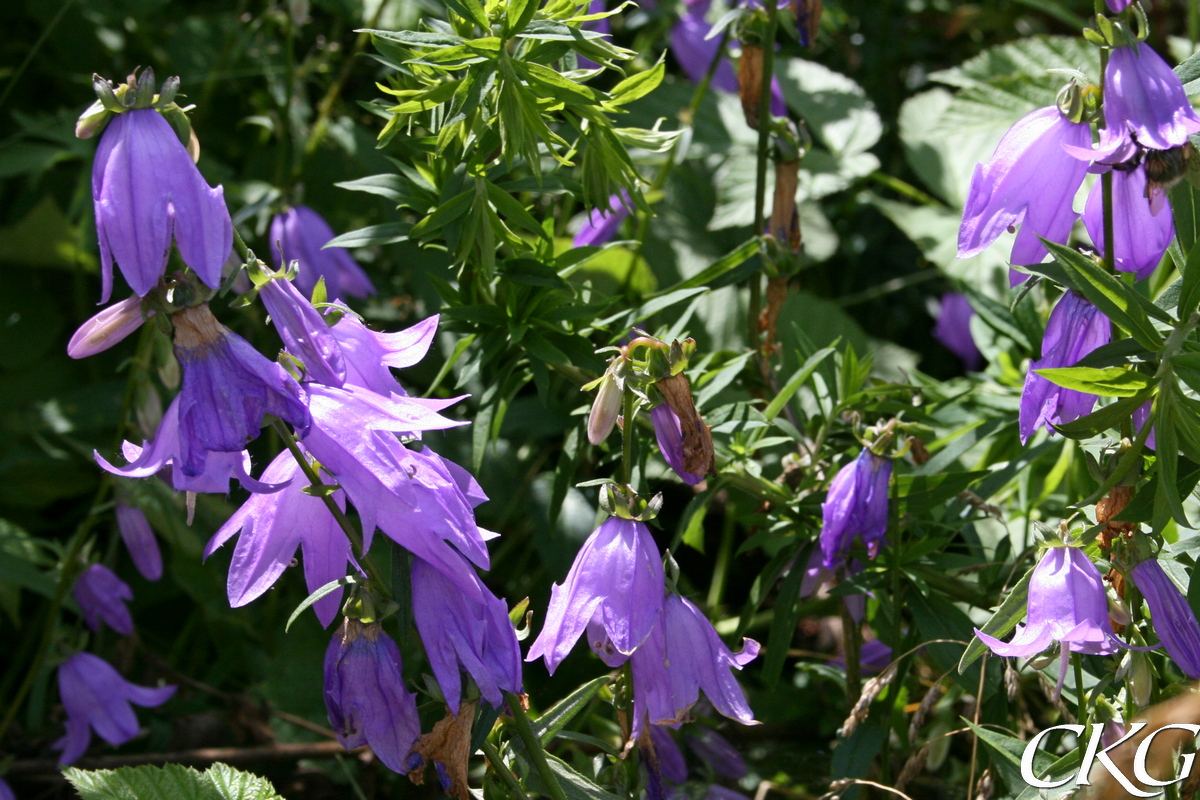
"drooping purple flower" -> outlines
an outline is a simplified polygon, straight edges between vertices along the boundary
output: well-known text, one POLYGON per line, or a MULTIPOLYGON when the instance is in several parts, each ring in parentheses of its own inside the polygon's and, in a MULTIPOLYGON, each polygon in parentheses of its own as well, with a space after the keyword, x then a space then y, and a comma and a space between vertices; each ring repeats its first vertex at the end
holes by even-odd
MULTIPOLYGON (((708 2, 692 5, 671 31, 671 51, 675 58, 693 83, 699 85, 704 79, 721 46, 721 37, 706 38, 712 27, 705 18, 708 6, 708 2)), ((730 93, 738 93, 738 81, 732 65, 727 58, 722 58, 715 71, 710 83, 711 88, 730 93)))
POLYGON ((664 458, 675 473, 688 485, 695 485, 704 480, 705 476, 687 472, 684 468, 683 444, 681 423, 677 415, 665 403, 650 410, 657 444, 664 458))
POLYGON ((719 776, 732 780, 739 780, 747 774, 747 767, 743 758, 730 742, 710 727, 699 723, 691 733, 684 735, 691 750, 719 776))
MULTIPOLYGON (((147 580, 156 581, 161 578, 163 571, 162 555, 154 533, 144 513, 139 508, 117 501, 115 509, 115 514, 119 531, 136 569, 147 580)), ((224 483, 228 486, 228 478, 224 483)))
POLYGON ((274 217, 270 229, 270 246, 277 260, 281 248, 284 262, 276 265, 281 268, 294 259, 299 263, 296 283, 301 291, 310 297, 320 277, 324 278, 327 296, 331 301, 348 297, 364 298, 374 294, 376 290, 364 271, 351 257, 346 249, 341 247, 323 248, 334 237, 334 233, 326 221, 314 210, 305 206, 296 206, 274 217))
POLYGON ((280 365, 267 359, 243 339, 218 322, 209 310, 206 303, 177 312, 173 318, 175 352, 183 372, 181 391, 178 398, 178 421, 182 460, 179 466, 189 477, 203 474, 208 451, 239 452, 260 433, 264 415, 271 414, 290 423, 302 437, 312 422, 301 389, 280 365))
POLYGON ((128 284, 140 298, 156 285, 167 264, 173 238, 182 259, 207 286, 216 289, 221 283, 221 270, 232 248, 232 225, 221 187, 210 188, 169 123, 155 109, 143 108, 116 114, 102 134, 93 165, 92 181, 96 223, 101 256, 102 304, 109 299, 112 287, 112 264, 114 257, 128 284))
POLYGON ((378 623, 365 624, 347 618, 332 640, 326 652, 324 668, 324 693, 329 722, 339 740, 347 750, 368 744, 382 763, 390 769, 402 774, 407 772, 407 757, 420 733, 420 723, 414 696, 405 689, 399 649, 378 623))
POLYGON ((9 784, 2 778, 0 778, 0 800, 16 800, 16 797, 9 784))
POLYGON ((284 277, 275 277, 260 288, 259 295, 267 309, 273 324, 283 341, 287 351, 301 361, 305 369, 304 380, 340 387, 345 382, 346 368, 339 345, 319 311, 284 277))
POLYGON ((999 656, 1029 658, 1044 651, 1056 642, 1061 646, 1060 690, 1070 652, 1096 655, 1114 654, 1122 643, 1117 639, 1111 625, 1103 582, 1100 574, 1093 563, 1081 549, 1067 546, 1053 546, 1046 551, 1032 573, 1028 590, 1027 618, 1011 641, 1006 643, 977 629, 975 633, 983 643, 999 656))
MULTIPOLYGON (((485 700, 497 709, 503 704, 503 692, 520 694, 522 685, 521 653, 506 603, 481 586, 483 601, 478 603, 466 596, 438 570, 416 557, 411 568, 413 615, 435 676, 451 711, 457 716, 461 698, 460 667, 471 675, 485 700)), ((473 569, 463 560, 462 569, 473 574, 473 569)))
POLYGON ((687 719, 689 710, 698 700, 701 689, 719 713, 748 725, 756 722, 741 688, 729 670, 740 669, 758 655, 759 645, 754 640, 744 639, 742 652, 735 654, 727 647, 700 609, 686 599, 672 593, 663 600, 662 615, 646 639, 630 656, 634 686, 634 717, 631 734, 636 738, 645 724, 675 724, 687 719))
POLYGON ((1030 365, 1022 393, 1019 417, 1019 430, 1022 444, 1040 428, 1070 422, 1090 412, 1098 398, 1094 395, 1060 387, 1038 374, 1037 369, 1071 367, 1095 349, 1110 342, 1111 328, 1109 321, 1093 304, 1069 290, 1050 313, 1042 345, 1042 357, 1030 365))
MULTIPOLYGON (((311 592, 347 574, 347 564, 354 562, 346 535, 321 498, 303 493, 309 483, 290 451, 284 450, 274 459, 260 479, 273 484, 285 484, 285 488, 273 494, 253 494, 212 537, 203 551, 204 560, 235 535, 240 534, 230 565, 227 584, 227 595, 231 607, 236 608, 248 604, 268 590, 291 564, 297 547, 301 548, 306 587, 311 592)), ((341 606, 342 589, 338 589, 317 600, 313 608, 322 626, 329 626, 341 606)), ((339 489, 331 495, 339 507, 345 509, 345 493, 339 489)))
POLYGON ((823 566, 831 570, 841 563, 855 538, 861 536, 871 558, 875 557, 886 533, 888 512, 888 488, 893 465, 890 459, 873 454, 868 448, 864 448, 855 460, 842 468, 832 481, 825 501, 822 505, 823 522, 819 540, 824 559, 823 566))
POLYGON ((1048 253, 1037 237, 1065 244, 1077 216, 1072 207, 1072 201, 1087 172, 1087 165, 1065 151, 1063 146, 1091 147, 1091 134, 1089 124, 1071 122, 1053 106, 1034 111, 1017 121, 1002 138, 991 160, 977 165, 973 174, 958 239, 958 258, 978 255, 1007 230, 1020 226, 1010 258, 1013 264, 1033 264, 1041 262, 1048 253))
POLYGON ((1104 163, 1121 163, 1134 157, 1137 147, 1165 150, 1186 145, 1188 135, 1200 132, 1200 117, 1190 104, 1179 77, 1149 45, 1140 42, 1131 47, 1117 47, 1112 50, 1105 73, 1105 93, 1103 107, 1105 122, 1097 148, 1093 151, 1089 142, 1079 145, 1084 151, 1071 151, 1077 155, 1104 163))
POLYGON ((116 746, 131 740, 140 728, 130 703, 145 707, 155 707, 166 702, 176 691, 176 686, 142 687, 125 681, 111 665, 97 656, 80 651, 59 666, 57 679, 61 701, 67 714, 66 734, 51 746, 62 751, 59 760, 61 766, 71 765, 85 753, 90 744, 92 730, 110 744, 116 746))
MULTIPOLYGON (((1147 195, 1147 180, 1144 168, 1139 167, 1131 171, 1112 169, 1112 185, 1114 264, 1116 270, 1135 273, 1139 280, 1149 276, 1161 260, 1174 235, 1173 215, 1164 193, 1157 213, 1147 195)), ((1098 179, 1089 194, 1083 214, 1083 221, 1098 253, 1104 255, 1104 235, 1102 182, 1098 179)))
POLYGON ((1171 658, 1188 677, 1194 679, 1200 678, 1200 625, 1185 596, 1166 574, 1157 559, 1151 558, 1138 564, 1133 570, 1135 584, 1146 600, 1151 612, 1151 620, 1155 631, 1171 658))
MULTIPOLYGON (((860 652, 860 673, 866 675, 877 674, 887 668, 892 662, 892 649, 877 638, 863 643, 860 652)), ((844 671, 846 667, 846 659, 844 653, 828 660, 828 664, 844 671)))
POLYGON ((122 635, 131 635, 133 631, 133 619, 125 603, 133 599, 132 589, 114 573, 102 564, 96 563, 87 568, 78 578, 73 591, 74 597, 80 607, 87 626, 94 632, 98 632, 103 622, 122 635))
POLYGON ((661 726, 650 726, 649 735, 662 777, 671 783, 680 784, 687 781, 687 768, 683 753, 671 735, 668 728, 661 726))
POLYGON ((232 452, 209 451, 202 460, 204 470, 196 475, 188 475, 183 468, 183 445, 181 439, 179 420, 180 397, 176 397, 163 415, 153 441, 144 441, 141 447, 125 440, 121 450, 128 463, 125 467, 115 467, 97 452, 92 453, 99 466, 113 474, 129 478, 147 478, 169 469, 169 481, 176 491, 200 493, 228 493, 230 479, 236 479, 250 492, 271 492, 280 488, 250 478, 250 457, 246 451, 232 452))
POLYGON ((413 367, 423 359, 432 344, 439 322, 439 316, 435 315, 419 322, 402 331, 387 333, 370 330, 354 314, 346 313, 329 331, 340 347, 346 368, 346 383, 364 387, 383 396, 397 395, 404 397, 409 396, 389 370, 413 367))
MULTIPOLYGON (((837 571, 824 567, 824 555, 820 547, 815 547, 806 566, 799 594, 800 599, 811 597, 822 589, 836 586, 838 579, 837 571)), ((867 594, 851 594, 842 597, 853 620, 860 622, 864 619, 867 594)), ((857 559, 852 559, 845 564, 847 574, 853 576, 863 570, 863 565, 857 559)))
POLYGON ((1115 13, 1119 13, 1125 10, 1134 0, 1106 0, 1106 3, 1111 12, 1115 13))
POLYGON ((975 343, 971 333, 970 321, 976 314, 964 294, 953 292, 946 292, 941 299, 941 310, 934 331, 935 338, 961 359, 966 369, 972 372, 977 371, 983 366, 983 357, 975 343))
POLYGON ((144 317, 141 307, 141 298, 135 295, 111 305, 84 322, 71 337, 67 347, 67 353, 71 358, 80 359, 105 351, 118 343, 140 327, 147 317, 154 315, 152 310, 144 317))
POLYGON ((605 208, 594 208, 590 212, 587 220, 574 237, 573 247, 594 246, 601 246, 612 240, 622 223, 630 214, 628 193, 623 189, 620 193, 611 196, 605 208))
POLYGON ((622 661, 645 641, 658 620, 663 606, 664 573, 659 551, 648 528, 642 522, 610 516, 595 530, 581 548, 564 582, 554 585, 542 630, 526 656, 526 662, 543 658, 551 675, 590 623, 588 644, 610 664, 622 661), (598 640, 601 631, 606 638, 598 640))

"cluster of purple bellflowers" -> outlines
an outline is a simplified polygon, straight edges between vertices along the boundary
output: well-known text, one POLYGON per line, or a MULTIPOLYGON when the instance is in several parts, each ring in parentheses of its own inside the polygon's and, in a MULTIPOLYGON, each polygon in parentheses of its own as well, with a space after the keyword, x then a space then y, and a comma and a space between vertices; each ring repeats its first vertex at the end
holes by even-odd
MULTIPOLYGON (((440 414, 457 400, 411 398, 392 373, 421 361, 431 344, 439 322, 435 316, 396 334, 371 331, 339 298, 373 294, 369 278, 343 250, 321 248, 334 234, 313 210, 297 206, 275 218, 271 234, 294 270, 272 274, 252 262, 253 293, 263 301, 285 346, 279 361, 272 361, 216 319, 205 300, 221 284, 234 233, 221 189, 209 187, 175 131, 137 86, 116 90, 139 108, 115 109, 100 139, 94 172, 96 215, 105 270, 104 299, 110 297, 113 259, 136 294, 86 322, 71 341, 70 354, 80 358, 111 347, 153 314, 168 314, 182 384, 148 441, 123 444, 124 466, 97 452, 99 466, 121 478, 162 479, 181 492, 226 494, 235 479, 252 495, 209 542, 205 557, 237 535, 228 578, 229 603, 238 607, 260 596, 279 579, 300 547, 309 591, 363 571, 360 561, 378 528, 412 555, 413 614, 443 696, 455 714, 464 693, 464 671, 485 701, 499 707, 505 692, 521 692, 521 655, 506 604, 484 587, 475 570, 490 566, 486 541, 495 535, 477 526, 473 509, 487 498, 466 470, 442 458, 421 441, 423 434, 463 424, 440 414), (293 442, 255 478, 247 446, 272 417, 293 442), (334 488, 329 498, 340 512, 352 504, 363 525, 358 559, 344 524, 322 498, 303 492, 313 476, 334 488), (320 281, 330 302, 320 312, 296 287, 314 290, 320 281), (190 274, 165 274, 173 240, 190 274), (187 284, 187 304, 175 307, 160 289, 187 284)), ((412 767, 410 753, 420 731, 415 701, 402 682, 398 648, 378 624, 346 619, 327 651, 325 696, 331 723, 347 748, 370 743, 384 763, 401 773, 412 767)), ((175 690, 134 687, 96 656, 78 652, 59 667, 60 692, 68 718, 62 763, 74 761, 87 749, 90 729, 114 745, 129 740, 138 728, 130 704, 159 705, 175 690)), ((133 628, 125 602, 133 596, 130 587, 103 566, 93 565, 80 577, 75 594, 90 627, 104 622, 124 634, 133 628)), ((161 555, 144 515, 123 501, 117 505, 118 526, 139 571, 152 580, 162 575, 161 555)), ((343 594, 339 588, 313 604, 323 625, 333 623, 343 594)))

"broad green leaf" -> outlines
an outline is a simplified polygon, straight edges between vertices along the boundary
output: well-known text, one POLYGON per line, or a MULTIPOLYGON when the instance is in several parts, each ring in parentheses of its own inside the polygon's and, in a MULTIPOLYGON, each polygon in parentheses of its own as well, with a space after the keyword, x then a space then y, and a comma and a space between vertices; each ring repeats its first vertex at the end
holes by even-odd
POLYGON ((578 687, 564 698, 541 714, 537 719, 532 721, 533 730, 544 745, 549 744, 567 724, 582 711, 602 687, 610 681, 609 676, 601 676, 578 687))
POLYGON ((491 182, 486 180, 487 196, 497 209, 505 215, 507 219, 533 234, 549 242, 550 238, 545 232, 542 227, 524 206, 509 194, 491 182))
POLYGON ((638 72, 622 80, 611 90, 609 103, 614 106, 626 105, 645 96, 658 87, 661 83, 665 75, 665 63, 661 57, 657 64, 651 69, 638 72))
MULTIPOLYGON (((1031 568, 1008 594, 990 618, 979 630, 996 638, 1002 638, 1015 629, 1018 623, 1026 617, 1029 585, 1033 570, 1031 568)), ((958 671, 960 675, 989 649, 976 635, 961 656, 958 666, 958 671)))
POLYGON ((835 347, 831 346, 822 349, 810 356, 801 367, 780 390, 763 411, 764 416, 769 420, 774 420, 800 388, 805 384, 824 360, 835 351, 835 347))
POLYGON ((390 173, 373 175, 354 180, 335 183, 335 187, 356 191, 379 195, 394 201, 400 201, 410 196, 410 187, 408 181, 401 175, 390 173))
POLYGON ((740 265, 750 258, 758 253, 760 246, 759 238, 755 237, 748 240, 713 264, 692 277, 682 281, 658 293, 664 295, 675 291, 710 286, 719 278, 740 265))
POLYGON ((410 237, 421 237, 437 230, 464 215, 470 209, 475 193, 475 189, 467 189, 444 202, 430 214, 416 224, 410 231, 410 237))
POLYGON ((818 140, 837 156, 859 154, 871 148, 883 134, 883 122, 860 85, 850 78, 809 59, 787 59, 784 74, 779 77, 787 105, 796 110, 809 126, 818 140))
POLYGON ((446 6, 459 16, 477 25, 484 31, 490 30, 490 25, 483 8, 477 0, 444 0, 446 6))
POLYGON ((68 767, 62 773, 84 800, 155 800, 159 798, 180 800, 283 800, 267 779, 218 763, 202 773, 190 767, 174 764, 155 766, 122 767, 115 770, 85 770, 68 767))
POLYGON ((436 107, 450 99, 462 81, 454 80, 440 83, 431 89, 420 93, 395 106, 389 107, 389 111, 397 115, 404 115, 423 112, 436 107))
POLYGON ((1045 368, 1035 370, 1037 374, 1064 388, 1107 397, 1133 397, 1147 392, 1154 384, 1153 378, 1135 370, 1118 367, 1100 369, 1088 367, 1068 367, 1064 368, 1045 368))
POLYGON ((541 0, 509 0, 505 14, 504 32, 506 37, 510 37, 524 30, 533 18, 541 4, 541 0))
POLYGON ((1074 439, 1086 439, 1110 429, 1119 427, 1123 421, 1129 420, 1133 412, 1152 397, 1148 392, 1122 398, 1072 422, 1054 426, 1056 430, 1066 437, 1074 439))
POLYGON ((375 246, 397 243, 408 239, 411 226, 404 222, 395 222, 370 226, 339 235, 325 244, 322 248, 339 247, 345 248, 375 246))

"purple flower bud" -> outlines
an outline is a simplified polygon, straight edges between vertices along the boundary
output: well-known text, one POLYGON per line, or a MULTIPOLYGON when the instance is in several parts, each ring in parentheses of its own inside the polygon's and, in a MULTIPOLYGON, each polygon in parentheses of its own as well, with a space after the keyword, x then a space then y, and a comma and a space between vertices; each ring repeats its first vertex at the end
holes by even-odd
MULTIPOLYGON (((802 580, 799 595, 801 599, 811 597, 820 590, 837 586, 837 575, 835 570, 824 568, 824 555, 819 547, 813 549, 802 580)), ((868 594, 851 594, 842 597, 852 618, 859 623, 863 620, 865 613, 865 605, 868 594)), ((863 570, 863 566, 859 561, 851 559, 846 566, 846 572, 852 576, 863 570)))
POLYGON ((155 313, 151 310, 144 318, 141 307, 141 298, 135 295, 111 305, 84 322, 71 337, 67 347, 67 353, 71 358, 78 359, 84 358, 106 350, 117 344, 142 325, 145 319, 155 313))
POLYGON ((179 466, 187 476, 203 474, 208 451, 239 452, 259 434, 265 415, 272 414, 292 424, 302 437, 307 431, 312 421, 301 389, 280 365, 267 359, 243 339, 218 322, 205 304, 180 311, 173 316, 175 352, 183 371, 182 387, 178 399, 178 416, 182 461, 179 466))
MULTIPOLYGON (((863 643, 860 652, 860 673, 866 675, 877 674, 887 668, 892 662, 892 649, 879 640, 875 639, 863 643)), ((844 671, 846 667, 846 660, 844 652, 829 660, 828 664, 844 671)))
POLYGON ((329 300, 343 299, 347 296, 362 298, 375 294, 375 289, 364 271, 351 257, 344 247, 323 248, 325 244, 334 238, 334 233, 328 224, 317 212, 305 206, 295 206, 286 212, 275 216, 270 227, 270 246, 277 259, 281 248, 284 264, 276 263, 281 268, 293 259, 299 262, 296 285, 304 294, 310 297, 320 277, 325 279, 326 293, 329 300))
MULTIPOLYGON (((520 693, 522 685, 521 653, 506 603, 481 586, 483 602, 476 602, 465 595, 439 571, 419 558, 414 558, 412 568, 412 598, 414 619, 425 647, 435 676, 451 711, 457 716, 461 698, 460 667, 471 675, 485 700, 498 709, 503 703, 503 692, 520 693)), ((461 569, 473 573, 472 567, 463 560, 461 569)))
POLYGON ((347 618, 327 648, 324 669, 324 692, 329 721, 339 741, 349 750, 367 744, 384 765, 398 773, 407 773, 406 759, 420 733, 420 724, 414 696, 405 689, 399 649, 378 623, 365 624, 347 618))
POLYGON ((702 690, 717 711, 744 724, 756 724, 741 688, 729 670, 740 669, 756 657, 759 650, 758 642, 745 638, 742 651, 736 654, 729 650, 703 613, 691 601, 671 593, 663 601, 661 618, 643 644, 634 651, 630 659, 634 684, 634 717, 631 735, 636 738, 645 724, 674 724, 684 721, 702 690))
MULTIPOLYGON (((280 491, 270 494, 253 494, 210 539, 203 552, 205 559, 236 534, 241 533, 230 564, 227 587, 229 606, 236 608, 247 604, 265 593, 292 563, 297 546, 302 547, 305 581, 309 593, 347 574, 347 563, 352 561, 349 541, 322 499, 303 493, 309 482, 289 450, 283 450, 260 476, 264 482, 286 485, 280 491)), ((323 626, 329 626, 341 605, 342 590, 338 589, 317 601, 312 608, 323 626)), ((345 509, 345 492, 333 492, 333 498, 340 509, 345 509)))
POLYGON ((651 415, 657 443, 661 453, 674 472, 688 485, 695 485, 704 480, 705 476, 687 472, 684 468, 684 462, 682 430, 679 418, 667 405, 663 404, 652 409, 651 415))
POLYGON ((1112 13, 1119 13, 1123 11, 1131 4, 1133 0, 1106 0, 1106 4, 1112 13))
POLYGON ((165 270, 173 237, 183 261, 211 288, 219 287, 222 267, 230 252, 233 239, 232 225, 221 187, 210 188, 169 123, 155 109, 143 108, 117 114, 105 129, 96 152, 92 176, 94 207, 101 256, 102 304, 111 295, 113 258, 136 295, 145 296, 155 285, 165 270))
MULTIPOLYGON (((602 628, 607 638, 599 644, 601 653, 608 645, 623 656, 628 656, 643 643, 658 620, 663 604, 664 573, 658 549, 648 528, 641 522, 611 516, 598 527, 581 548, 564 582, 554 585, 541 634, 529 650, 526 661, 544 657, 548 671, 552 674, 590 623, 595 623, 595 634, 602 628)), ((596 647, 596 639, 589 633, 589 643, 596 647)))
POLYGON ((703 725, 698 725, 693 734, 686 736, 686 741, 694 753, 704 762, 710 765, 717 775, 732 780, 739 780, 747 774, 747 767, 743 758, 728 740, 711 728, 703 725))
POLYGON ((92 730, 111 745, 120 745, 132 739, 138 732, 138 722, 130 703, 146 707, 155 707, 166 702, 176 691, 176 686, 144 687, 126 682, 113 667, 101 658, 86 652, 79 652, 58 667, 58 682, 60 697, 67 715, 66 734, 51 746, 62 751, 59 762, 63 767, 72 764, 85 753, 90 744, 92 730))
POLYGON ((819 540, 824 559, 823 566, 831 570, 842 562, 855 537, 861 536, 871 558, 875 557, 886 533, 888 512, 888 488, 892 470, 892 460, 873 454, 865 447, 855 460, 842 468, 832 481, 825 501, 822 505, 823 522, 819 540))
POLYGON ((341 350, 330 329, 319 312, 300 293, 291 282, 283 278, 273 278, 260 288, 260 296, 288 352, 300 360, 305 368, 304 380, 340 387, 345 382, 346 372, 341 350))
POLYGON ((122 635, 131 635, 133 631, 133 620, 125 603, 133 599, 132 589, 107 567, 97 563, 92 565, 80 575, 75 585, 73 594, 80 607, 87 625, 93 632, 99 632, 102 621, 122 635))
POLYGON ((681 784, 687 781, 687 769, 685 760, 682 752, 667 728, 660 726, 650 726, 649 732, 660 773, 666 780, 676 784, 681 784))
POLYGON ((163 567, 161 552, 151 526, 141 510, 118 500, 115 511, 119 532, 138 572, 148 581, 157 581, 162 577, 163 567))
POLYGON ((16 796, 9 785, 4 779, 0 778, 0 800, 16 800, 16 796))
POLYGON ((1011 255, 1012 264, 1038 264, 1048 253, 1037 237, 1065 244, 1077 216, 1072 207, 1073 199, 1087 172, 1087 165, 1063 151, 1064 145, 1088 148, 1092 142, 1089 124, 1070 122, 1054 106, 1035 110, 1018 121, 1003 137, 990 161, 975 167, 958 237, 958 258, 978 255, 1007 230, 1020 225, 1011 255))
POLYGON ((613 239, 621 224, 630 214, 628 193, 624 190, 610 197, 606 208, 596 208, 592 209, 586 222, 575 235, 573 242, 574 247, 603 245, 613 239))
POLYGON ((1141 562, 1133 570, 1133 577, 1138 589, 1146 599, 1155 631, 1164 645, 1168 653, 1184 674, 1193 679, 1200 678, 1200 624, 1182 592, 1169 578, 1157 560, 1152 558, 1141 562))
POLYGON ((1093 304, 1069 290, 1058 302, 1049 317, 1042 344, 1042 358, 1031 363, 1025 382, 1020 403, 1019 430, 1022 444, 1040 428, 1064 424, 1090 413, 1097 399, 1095 395, 1057 386, 1037 373, 1037 369, 1071 367, 1095 349, 1110 342, 1111 328, 1109 321, 1093 304))
POLYGON ((983 357, 975 343, 970 328, 970 321, 976 315, 966 297, 958 292, 947 292, 942 296, 940 313, 934 331, 935 338, 961 359, 967 371, 977 371, 983 366, 983 357))
POLYGON ((600 385, 590 411, 587 426, 587 431, 589 442, 594 445, 598 445, 608 437, 612 430, 620 413, 623 397, 623 392, 617 381, 607 374, 600 385))
MULTIPOLYGON (((1144 168, 1139 167, 1131 171, 1112 170, 1114 264, 1117 270, 1135 273, 1139 280, 1148 277, 1158 265, 1174 235, 1173 215, 1165 196, 1161 197, 1161 204, 1156 211, 1147 195, 1147 182, 1144 168)), ((1097 180, 1087 199, 1083 216, 1084 223, 1099 255, 1104 256, 1103 194, 1101 181, 1097 180)))

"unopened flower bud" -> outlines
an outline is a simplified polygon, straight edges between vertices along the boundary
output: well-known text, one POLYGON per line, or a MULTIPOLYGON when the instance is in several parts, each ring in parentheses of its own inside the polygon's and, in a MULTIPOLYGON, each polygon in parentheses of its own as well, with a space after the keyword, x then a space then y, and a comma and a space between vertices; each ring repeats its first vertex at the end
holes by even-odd
POLYGON ((1144 707, 1149 704, 1153 685, 1153 677, 1148 658, 1145 653, 1133 651, 1130 655, 1130 664, 1126 679, 1126 683, 1132 700, 1139 707, 1144 707))
POLYGON ((86 139, 96 135, 105 126, 113 113, 98 99, 80 115, 76 123, 75 133, 78 139, 86 139))
POLYGON ((739 60, 738 79, 739 94, 746 122, 751 128, 757 130, 759 126, 759 110, 761 97, 764 54, 762 47, 756 44, 743 43, 741 56, 739 60))
POLYGON ((82 324, 69 341, 67 351, 70 357, 79 359, 90 356, 108 349, 121 341, 141 326, 145 318, 154 314, 153 310, 144 316, 141 307, 141 298, 134 295, 124 300, 116 303, 100 312, 82 324))
POLYGON ((622 389, 616 380, 610 375, 606 375, 598 391, 589 415, 587 427, 588 438, 592 445, 598 445, 606 439, 614 427, 617 415, 620 411, 623 395, 622 389))

